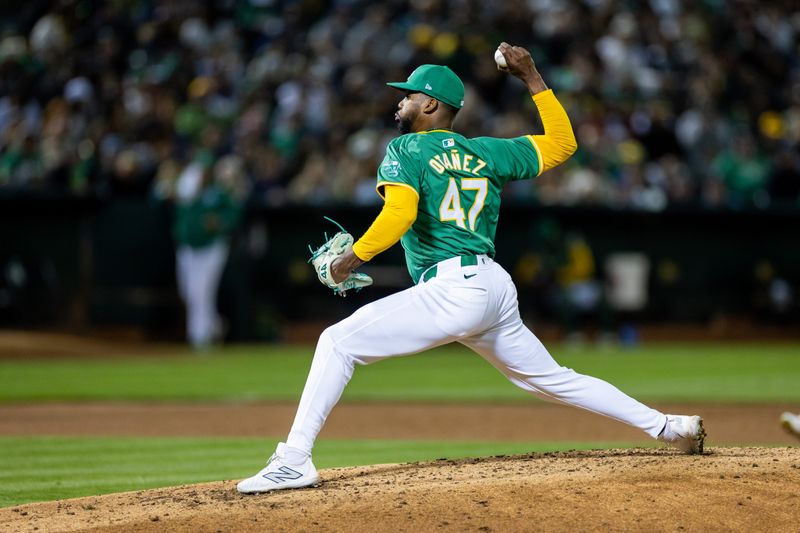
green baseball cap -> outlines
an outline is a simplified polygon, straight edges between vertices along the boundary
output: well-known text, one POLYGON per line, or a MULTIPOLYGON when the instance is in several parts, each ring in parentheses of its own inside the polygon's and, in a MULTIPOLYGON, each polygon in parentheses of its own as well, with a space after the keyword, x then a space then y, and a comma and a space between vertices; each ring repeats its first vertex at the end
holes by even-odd
POLYGON ((386 85, 402 90, 413 92, 420 92, 437 99, 458 109, 464 106, 464 85, 460 78, 448 67, 439 65, 426 64, 420 66, 413 71, 406 82, 391 82, 386 85))

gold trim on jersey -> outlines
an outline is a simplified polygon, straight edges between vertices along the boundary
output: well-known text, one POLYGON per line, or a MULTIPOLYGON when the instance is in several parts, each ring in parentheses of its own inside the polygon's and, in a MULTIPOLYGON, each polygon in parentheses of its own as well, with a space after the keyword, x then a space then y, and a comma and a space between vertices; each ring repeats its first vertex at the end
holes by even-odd
POLYGON ((404 183, 396 182, 382 181, 377 183, 376 187, 376 191, 379 196, 385 201, 385 196, 381 192, 381 188, 387 185, 405 187, 412 190, 416 195, 419 202, 419 192, 415 188, 410 185, 404 183))
POLYGON ((416 133, 421 134, 426 134, 435 132, 439 132, 454 133, 452 130, 446 129, 433 129, 431 130, 427 130, 419 132, 416 133))
POLYGON ((538 162, 538 166, 537 177, 543 172, 544 166, 544 161, 543 156, 540 149, 534 139, 534 135, 525 135, 531 143, 537 155, 538 162))

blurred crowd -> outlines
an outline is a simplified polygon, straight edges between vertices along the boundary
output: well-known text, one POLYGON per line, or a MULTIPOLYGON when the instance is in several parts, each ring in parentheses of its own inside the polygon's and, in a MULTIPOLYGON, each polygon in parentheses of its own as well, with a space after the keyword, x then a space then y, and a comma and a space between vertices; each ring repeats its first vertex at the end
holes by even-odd
POLYGON ((388 140, 397 135, 392 114, 401 95, 384 85, 386 81, 403 81, 419 63, 447 64, 463 77, 468 89, 455 129, 469 136, 511 137, 540 131, 535 110, 521 82, 497 71, 492 53, 501 40, 527 47, 570 114, 580 147, 572 161, 535 181, 514 183, 506 198, 559 205, 604 205, 657 211, 674 204, 699 204, 716 207, 800 205, 800 7, 793 1, 657 0, 634 2, 607 0, 424 0, 371 2, 360 0, 192 0, 32 1, 0 12, 0 191, 42 191, 113 198, 132 195, 169 197, 190 165, 225 160, 220 180, 266 205, 378 202, 373 179, 388 140))

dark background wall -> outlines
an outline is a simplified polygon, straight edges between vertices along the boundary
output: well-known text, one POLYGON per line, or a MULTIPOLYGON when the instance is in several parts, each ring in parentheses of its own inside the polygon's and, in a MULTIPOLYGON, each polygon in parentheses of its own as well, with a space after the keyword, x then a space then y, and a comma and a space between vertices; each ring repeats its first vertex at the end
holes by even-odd
MULTIPOLYGON (((93 199, 0 198, 0 326, 89 328, 107 326, 129 326, 143 329, 151 337, 181 337, 183 310, 175 285, 170 206, 141 199, 119 200, 106 204, 93 199)), ((788 326, 798 325, 797 304, 777 318, 764 302, 765 280, 780 278, 796 289, 800 284, 800 212, 793 210, 716 210, 673 207, 658 213, 602 208, 553 208, 507 204, 502 211, 497 240, 497 260, 512 272, 521 256, 533 246, 532 226, 544 216, 557 221, 564 230, 580 232, 591 246, 602 279, 604 259, 615 252, 641 252, 651 261, 648 305, 636 314, 639 320, 705 322, 720 313, 768 321, 778 318, 788 326)), ((321 244, 323 232, 334 233, 336 228, 322 219, 324 214, 337 220, 357 236, 369 225, 378 207, 345 207, 318 209, 310 207, 273 208, 251 206, 245 225, 235 240, 220 292, 220 306, 229 323, 229 337, 234 340, 274 339, 285 321, 334 320, 345 316, 364 303, 410 285, 399 245, 377 258, 364 269, 375 277, 376 286, 340 302, 320 286, 307 263, 309 245, 321 244)), ((531 296, 521 287, 521 299, 531 296)))

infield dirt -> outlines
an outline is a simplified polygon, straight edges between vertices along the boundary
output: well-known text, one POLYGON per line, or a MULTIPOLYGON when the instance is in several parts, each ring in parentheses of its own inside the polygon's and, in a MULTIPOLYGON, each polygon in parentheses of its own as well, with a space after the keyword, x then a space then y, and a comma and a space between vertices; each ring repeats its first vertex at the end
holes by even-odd
MULTIPOLYGON (((360 439, 408 439, 417 440, 613 442, 632 444, 653 442, 642 431, 580 409, 533 400, 529 403, 511 404, 455 404, 387 403, 355 404, 345 402, 335 407, 319 438, 360 439)), ((284 438, 292 423, 297 403, 198 404, 194 403, 137 403, 95 402, 91 403, 59 403, 3 405, 0 409, 0 435, 165 436, 214 436, 284 438)), ((697 414, 702 415, 710 435, 706 442, 713 446, 774 446, 799 444, 797 440, 782 430, 777 420, 781 412, 797 409, 796 404, 654 404, 661 412, 697 414)))
POLYGON ((0 530, 10 532, 47 531, 287 531, 771 531, 797 531, 800 508, 800 448, 713 448, 701 456, 684 456, 667 449, 614 450, 534 454, 518 456, 321 470, 320 487, 252 496, 237 495, 234 480, 27 505, 0 510, 0 530))
MULTIPOLYGON (((660 406, 663 410, 701 412, 710 431, 706 455, 685 457, 670 449, 645 449, 533 454, 517 456, 322 470, 320 487, 244 498, 235 491, 236 480, 0 508, 0 532, 109 531, 418 531, 798 531, 800 527, 800 448, 718 447, 722 445, 797 443, 778 428, 776 415, 785 405, 660 406)), ((539 440, 623 440, 648 442, 640 433, 608 419, 562 406, 539 403, 531 405, 338 405, 322 437, 539 440)), ((4 406, 0 413, 0 434, 163 435, 270 435, 267 427, 286 429, 291 422, 294 404, 214 405, 96 404, 52 404, 4 406)))

